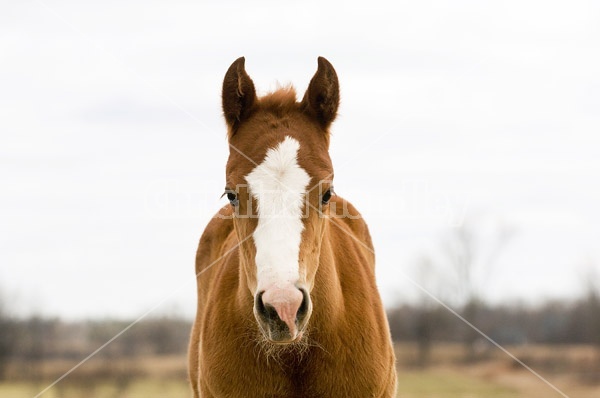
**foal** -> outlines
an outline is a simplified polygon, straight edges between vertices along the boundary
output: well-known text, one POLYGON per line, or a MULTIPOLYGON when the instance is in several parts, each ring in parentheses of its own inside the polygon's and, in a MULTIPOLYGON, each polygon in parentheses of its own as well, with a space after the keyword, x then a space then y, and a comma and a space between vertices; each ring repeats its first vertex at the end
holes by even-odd
POLYGON ((322 57, 318 57, 318 68, 302 100, 298 102, 293 88, 284 88, 258 99, 252 81, 246 72, 242 56, 231 65, 223 80, 222 105, 228 129, 230 152, 226 168, 225 193, 230 202, 209 223, 201 237, 196 257, 198 305, 190 342, 189 371, 194 397, 211 398, 292 398, 387 398, 395 396, 395 360, 387 322, 375 281, 373 248, 367 226, 353 205, 332 193, 333 169, 329 154, 329 128, 336 116, 339 103, 338 77, 332 65, 322 57))

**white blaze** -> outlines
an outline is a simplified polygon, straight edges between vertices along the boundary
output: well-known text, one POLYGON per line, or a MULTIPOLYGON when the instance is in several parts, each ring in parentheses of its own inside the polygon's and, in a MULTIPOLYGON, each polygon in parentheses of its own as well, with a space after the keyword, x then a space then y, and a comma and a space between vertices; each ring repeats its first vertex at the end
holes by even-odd
POLYGON ((257 203, 258 213, 258 224, 253 236, 257 251, 256 256, 258 291, 277 286, 282 287, 290 283, 295 283, 299 277, 299 250, 303 228, 302 213, 305 192, 310 180, 309 175, 298 165, 297 158, 299 147, 298 141, 286 135, 284 140, 274 148, 269 149, 263 162, 246 176, 250 191, 257 203))

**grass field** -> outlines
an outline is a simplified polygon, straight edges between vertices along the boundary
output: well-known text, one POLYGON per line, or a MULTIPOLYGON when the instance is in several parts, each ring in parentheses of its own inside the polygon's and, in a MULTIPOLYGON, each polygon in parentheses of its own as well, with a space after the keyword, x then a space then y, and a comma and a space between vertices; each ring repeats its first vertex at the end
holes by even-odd
MULTIPOLYGON (((504 397, 509 398, 522 397, 514 390, 500 385, 463 376, 463 375, 444 372, 410 372, 401 374, 399 381, 399 396, 408 398, 417 397, 504 397)), ((43 397, 52 398, 88 397, 105 398, 127 397, 132 398, 175 397, 190 397, 189 385, 183 380, 165 380, 139 379, 122 388, 115 383, 106 381, 99 385, 86 387, 81 385, 74 385, 66 381, 49 390, 43 397)), ((46 386, 23 383, 5 383, 0 385, 0 396, 8 398, 32 398, 46 386)))
MULTIPOLYGON (((600 397, 600 380, 596 377, 598 368, 590 366, 596 363, 597 353, 589 347, 569 347, 559 348, 533 347, 514 349, 517 355, 531 362, 532 366, 549 382, 565 394, 560 394, 545 382, 501 353, 495 352, 488 353, 475 363, 467 364, 463 362, 460 347, 452 346, 438 346, 432 351, 431 361, 432 365, 420 368, 413 366, 416 350, 412 345, 398 346, 399 367, 398 376, 398 398, 468 398, 479 397, 502 398, 525 398, 550 397, 595 398, 600 397)), ((42 395, 45 398, 121 398, 190 397, 185 371, 186 361, 184 356, 146 358, 142 360, 96 361, 92 360, 42 395)), ((33 398, 53 380, 45 377, 43 382, 20 380, 17 374, 12 380, 0 383, 0 398, 33 398)), ((60 374, 71 365, 65 361, 44 364, 38 370, 42 375, 60 374)))

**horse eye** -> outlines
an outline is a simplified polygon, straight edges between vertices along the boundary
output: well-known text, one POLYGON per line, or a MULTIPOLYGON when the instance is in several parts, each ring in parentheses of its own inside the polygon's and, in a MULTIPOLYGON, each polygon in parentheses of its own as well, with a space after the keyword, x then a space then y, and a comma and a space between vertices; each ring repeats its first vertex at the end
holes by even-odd
POLYGON ((323 205, 328 204, 329 200, 330 201, 332 194, 331 189, 328 189, 323 195, 321 200, 323 205))
POLYGON ((231 205, 236 206, 238 205, 238 199, 236 193, 232 192, 233 191, 229 191, 227 192, 226 193, 227 197, 231 204, 231 205))

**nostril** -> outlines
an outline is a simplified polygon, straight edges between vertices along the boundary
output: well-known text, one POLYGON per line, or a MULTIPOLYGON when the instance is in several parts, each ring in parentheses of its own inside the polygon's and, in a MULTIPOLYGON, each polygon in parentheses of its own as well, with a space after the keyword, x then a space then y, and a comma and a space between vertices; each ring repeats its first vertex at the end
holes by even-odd
POLYGON ((267 305, 263 305, 264 310, 262 316, 271 321, 274 320, 278 320, 279 316, 276 310, 272 305, 266 304, 267 305))
POLYGON ((277 310, 272 306, 264 303, 263 298, 264 290, 256 296, 255 301, 256 312, 265 320, 274 320, 278 318, 277 310))
POLYGON ((262 300, 262 297, 264 293, 264 291, 262 291, 255 296, 254 304, 256 313, 262 316, 262 315, 265 311, 264 304, 262 300))
POLYGON ((296 318, 298 321, 302 321, 307 314, 309 309, 310 298, 308 294, 305 289, 300 288, 299 290, 302 292, 303 298, 300 306, 298 310, 296 318))

